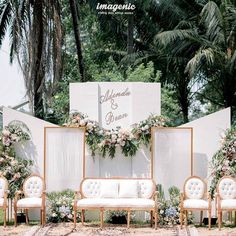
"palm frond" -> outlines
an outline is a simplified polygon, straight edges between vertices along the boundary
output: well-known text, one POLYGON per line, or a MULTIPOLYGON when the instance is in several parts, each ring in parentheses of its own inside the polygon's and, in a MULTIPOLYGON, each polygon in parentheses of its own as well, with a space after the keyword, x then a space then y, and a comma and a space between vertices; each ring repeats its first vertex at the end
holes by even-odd
POLYGON ((194 56, 187 64, 185 71, 186 72, 190 73, 191 77, 196 71, 199 71, 204 64, 211 65, 214 63, 215 59, 214 52, 212 48, 208 48, 204 49, 200 48, 195 54, 194 56))
POLYGON ((197 38, 197 32, 193 29, 186 29, 182 30, 176 29, 175 30, 167 31, 162 32, 156 35, 155 40, 156 43, 159 44, 163 45, 165 47, 170 45, 171 44, 175 43, 177 40, 180 41, 197 38))
POLYGON ((218 44, 220 43, 224 43, 225 40, 224 35, 224 22, 222 14, 219 8, 215 2, 211 1, 209 1, 203 8, 200 15, 201 17, 202 22, 204 23, 207 30, 206 35, 209 39, 210 40, 214 43, 214 42, 218 44))
POLYGON ((11 19, 11 15, 12 11, 10 1, 6 1, 8 0, 4 1, 3 1, 0 6, 0 48, 2 45, 2 43, 6 33, 8 25, 9 25, 11 19))

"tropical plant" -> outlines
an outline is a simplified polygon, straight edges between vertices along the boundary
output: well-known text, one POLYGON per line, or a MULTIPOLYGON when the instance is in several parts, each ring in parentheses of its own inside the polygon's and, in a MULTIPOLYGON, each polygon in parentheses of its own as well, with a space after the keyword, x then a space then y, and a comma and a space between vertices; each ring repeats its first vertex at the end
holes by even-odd
POLYGON ((236 103, 235 96, 236 83, 235 70, 236 70, 235 63, 235 35, 236 6, 234 1, 228 1, 209 1, 204 4, 199 15, 199 20, 189 20, 188 23, 184 22, 180 22, 178 26, 173 30, 162 32, 157 35, 157 41, 166 48, 170 49, 173 57, 180 57, 185 58, 185 73, 188 73, 190 79, 198 80, 203 89, 196 91, 200 94, 203 94, 204 98, 211 102, 218 104, 222 107, 232 107, 234 112, 236 103), (206 91, 211 91, 212 92, 207 94, 206 91))
POLYGON ((11 61, 16 57, 22 70, 28 97, 34 114, 38 117, 44 117, 45 109, 44 103, 51 95, 54 90, 56 82, 61 78, 62 66, 61 50, 62 48, 62 30, 60 8, 60 4, 58 0, 52 1, 38 0, 40 1, 22 0, 18 1, 12 0, 2 0, 0 3, 0 47, 4 38, 8 32, 10 33, 11 45, 10 57, 11 61))

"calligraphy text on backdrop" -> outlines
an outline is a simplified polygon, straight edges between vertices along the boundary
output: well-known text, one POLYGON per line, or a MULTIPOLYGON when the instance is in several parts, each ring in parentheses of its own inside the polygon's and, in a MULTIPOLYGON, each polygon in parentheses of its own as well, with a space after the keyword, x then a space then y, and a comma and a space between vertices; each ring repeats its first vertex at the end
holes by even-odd
POLYGON ((108 112, 105 116, 105 120, 107 125, 108 125, 114 122, 115 121, 122 119, 127 117, 129 115, 126 113, 120 114, 115 116, 113 112, 115 109, 116 111, 119 106, 116 100, 116 98, 128 96, 131 94, 128 88, 127 87, 124 91, 118 92, 114 92, 112 88, 112 90, 108 89, 103 96, 102 94, 100 98, 100 103, 102 104, 108 102, 110 102, 110 105, 112 110, 108 112))

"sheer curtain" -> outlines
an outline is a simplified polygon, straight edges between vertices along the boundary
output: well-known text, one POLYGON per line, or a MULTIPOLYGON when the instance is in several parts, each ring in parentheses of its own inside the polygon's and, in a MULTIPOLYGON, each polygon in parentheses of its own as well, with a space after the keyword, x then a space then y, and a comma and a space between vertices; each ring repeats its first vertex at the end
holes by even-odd
POLYGON ((45 163, 46 185, 47 191, 60 191, 66 189, 70 189, 74 190, 79 188, 80 181, 82 180, 83 170, 83 165, 84 141, 84 130, 77 128, 46 128, 46 144, 45 163))
POLYGON ((157 183, 162 185, 166 198, 168 195, 168 189, 173 186, 175 186, 182 189, 185 179, 191 175, 191 169, 192 161, 191 163, 192 151, 192 128, 163 128, 161 129, 154 129, 153 136, 153 143, 154 171, 154 175, 157 183))

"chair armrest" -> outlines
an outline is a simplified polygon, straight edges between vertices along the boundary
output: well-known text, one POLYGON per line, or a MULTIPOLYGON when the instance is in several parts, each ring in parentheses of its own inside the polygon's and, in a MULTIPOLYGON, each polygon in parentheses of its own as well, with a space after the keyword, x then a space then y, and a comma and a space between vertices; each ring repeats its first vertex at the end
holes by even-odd
POLYGON ((82 195, 81 191, 75 191, 74 198, 74 207, 76 207, 79 196, 81 197, 82 195))
POLYGON ((179 205, 181 209, 183 206, 183 202, 185 198, 185 196, 184 192, 180 192, 180 203, 179 204, 181 205, 179 205))
POLYGON ((208 201, 209 209, 211 209, 211 206, 212 200, 210 192, 207 192, 207 197, 208 201))
POLYGON ((19 196, 24 194, 25 193, 21 190, 19 190, 15 192, 15 200, 19 200, 18 199, 19 196))
POLYGON ((10 191, 9 190, 5 190, 4 193, 4 204, 3 204, 5 208, 7 206, 7 202, 8 194, 10 191))
POLYGON ((156 191, 153 193, 153 197, 152 195, 154 202, 155 200, 155 207, 157 207, 158 203, 158 199, 159 193, 160 192, 156 191))
POLYGON ((17 203, 19 196, 24 194, 25 193, 21 190, 19 190, 15 192, 14 203, 14 208, 16 208, 17 203))

